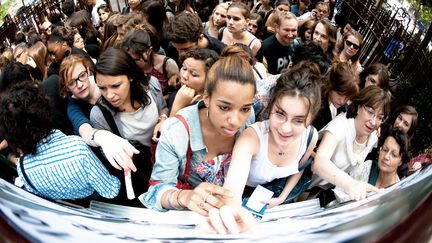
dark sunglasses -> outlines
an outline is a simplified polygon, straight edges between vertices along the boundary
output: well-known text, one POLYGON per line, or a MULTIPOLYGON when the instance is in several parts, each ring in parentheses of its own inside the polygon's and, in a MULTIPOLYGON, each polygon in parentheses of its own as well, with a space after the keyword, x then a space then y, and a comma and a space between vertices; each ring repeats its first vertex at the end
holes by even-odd
POLYGON ((351 42, 352 41, 346 40, 345 41, 346 45, 351 47, 357 50, 361 47, 360 46, 356 44, 351 42))

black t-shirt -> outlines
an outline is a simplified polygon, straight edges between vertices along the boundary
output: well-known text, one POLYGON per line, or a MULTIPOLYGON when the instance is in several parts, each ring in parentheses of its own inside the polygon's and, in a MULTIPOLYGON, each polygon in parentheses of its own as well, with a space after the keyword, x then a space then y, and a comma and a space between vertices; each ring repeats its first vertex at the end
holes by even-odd
POLYGON ((257 59, 262 61, 265 57, 267 64, 267 68, 269 73, 274 75, 276 74, 280 74, 282 69, 287 68, 296 46, 300 44, 296 39, 288 46, 284 46, 280 44, 275 35, 274 35, 264 40, 259 55, 257 55, 257 59))

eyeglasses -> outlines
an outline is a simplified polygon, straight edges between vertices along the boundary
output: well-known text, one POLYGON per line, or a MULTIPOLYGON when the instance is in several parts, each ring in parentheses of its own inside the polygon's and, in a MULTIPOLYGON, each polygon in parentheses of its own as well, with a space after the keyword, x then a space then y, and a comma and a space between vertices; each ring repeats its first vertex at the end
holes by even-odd
POLYGON ((66 84, 69 89, 72 89, 76 87, 78 81, 84 82, 83 81, 88 78, 88 73, 85 69, 85 71, 83 71, 77 76, 79 77, 75 79, 71 79, 71 80, 66 83, 68 84, 66 84))
POLYGON ((270 114, 273 115, 274 118, 277 124, 278 123, 285 123, 289 121, 296 125, 304 125, 305 123, 305 117, 302 116, 298 117, 297 116, 290 119, 287 115, 279 111, 275 111, 270 114))
POLYGON ((369 119, 375 119, 380 123, 384 123, 386 121, 387 117, 383 115, 378 115, 372 107, 367 106, 363 106, 365 111, 366 111, 367 116, 368 114, 369 119))
POLYGON ((395 151, 394 150, 390 150, 390 149, 384 146, 380 148, 380 152, 384 153, 385 155, 389 153, 390 159, 399 159, 401 157, 400 154, 399 154, 395 151))
POLYGON ((346 45, 351 47, 357 50, 361 47, 360 46, 356 44, 351 42, 352 41, 346 40, 345 41, 346 45))

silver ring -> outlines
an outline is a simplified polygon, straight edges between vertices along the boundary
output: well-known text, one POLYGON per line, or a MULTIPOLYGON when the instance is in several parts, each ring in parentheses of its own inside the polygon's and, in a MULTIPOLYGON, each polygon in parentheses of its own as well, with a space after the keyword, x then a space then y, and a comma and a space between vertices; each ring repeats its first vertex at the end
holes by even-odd
POLYGON ((205 205, 205 202, 203 201, 199 203, 198 206, 203 209, 204 209, 205 205))

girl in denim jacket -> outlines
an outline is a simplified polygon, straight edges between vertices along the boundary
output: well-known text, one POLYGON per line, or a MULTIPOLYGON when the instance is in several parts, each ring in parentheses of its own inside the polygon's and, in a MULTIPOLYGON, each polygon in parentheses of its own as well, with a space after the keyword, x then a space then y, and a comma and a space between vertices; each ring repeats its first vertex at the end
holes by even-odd
POLYGON ((151 178, 151 185, 148 191, 139 197, 141 201, 146 207, 161 211, 168 209, 188 209, 206 216, 212 208, 220 208, 223 204, 220 198, 224 196, 232 196, 231 192, 222 188, 224 178, 236 138, 246 125, 252 123, 254 115, 252 111, 253 98, 256 90, 255 80, 251 64, 237 53, 234 55, 229 52, 223 52, 220 59, 211 67, 207 74, 206 81, 206 88, 203 96, 203 100, 194 105, 185 108, 179 111, 175 117, 168 118, 162 127, 161 136, 156 151, 156 159, 151 178), (179 190, 176 186, 179 180, 188 185, 190 189, 179 190), (190 147, 191 152, 190 163, 187 167, 187 152, 190 147))

